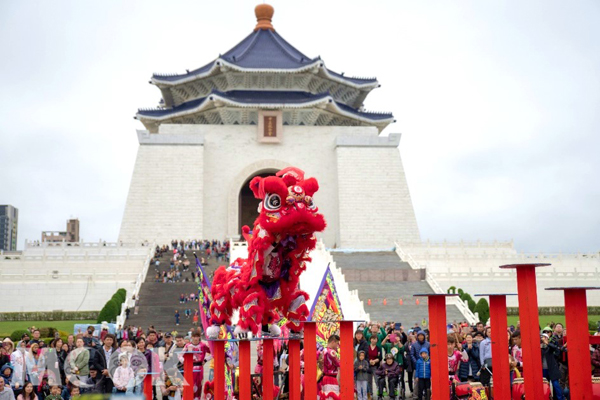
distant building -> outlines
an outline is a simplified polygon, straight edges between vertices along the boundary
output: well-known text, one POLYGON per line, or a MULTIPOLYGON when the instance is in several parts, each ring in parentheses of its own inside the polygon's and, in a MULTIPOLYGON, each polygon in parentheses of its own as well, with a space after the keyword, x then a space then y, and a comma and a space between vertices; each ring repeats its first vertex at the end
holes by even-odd
POLYGON ((58 231, 42 231, 42 242, 79 242, 80 239, 79 234, 79 219, 68 219, 67 224, 66 231, 56 232, 58 231))
POLYGON ((18 216, 18 209, 10 205, 0 205, 0 250, 9 251, 16 251, 17 247, 18 216))

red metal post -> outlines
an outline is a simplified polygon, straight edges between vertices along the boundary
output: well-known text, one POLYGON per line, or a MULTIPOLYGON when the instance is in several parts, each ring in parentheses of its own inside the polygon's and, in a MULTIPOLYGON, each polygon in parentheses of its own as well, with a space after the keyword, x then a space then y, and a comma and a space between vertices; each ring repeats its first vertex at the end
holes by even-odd
POLYGON ((213 342, 214 356, 214 400, 225 400, 225 350, 224 352, 225 345, 225 341, 221 340, 213 342))
POLYGON ((569 341, 567 345, 568 351, 569 386, 572 399, 591 400, 593 397, 592 393, 591 370, 591 360, 588 341, 579 339, 589 336, 588 318, 586 292, 587 288, 566 288, 564 292, 565 298, 565 308, 566 324, 570 337, 577 339, 569 341))
POLYGON ((508 339, 506 301, 506 295, 490 295, 490 310, 492 337, 493 383, 494 383, 494 397, 498 399, 511 399, 511 394, 509 362, 507 353, 508 349, 508 339))
POLYGON ((431 361, 431 382, 432 400, 447 400, 449 395, 448 376, 447 347, 446 308, 445 296, 430 296, 428 300, 430 335, 431 361))
POLYGON ((263 341, 263 357, 262 380, 262 400, 273 400, 273 387, 274 383, 273 374, 273 339, 269 339, 265 338, 263 341))
POLYGON ((144 379, 143 388, 144 395, 146 400, 152 400, 153 398, 153 393, 152 376, 151 374, 147 374, 144 379))
POLYGON ((520 322, 522 343, 523 365, 523 374, 525 390, 525 397, 528 399, 543 399, 543 376, 541 355, 539 321, 537 295, 537 291, 535 269, 538 266, 544 266, 550 264, 518 264, 514 265, 501 266, 501 268, 516 268, 518 293, 520 322))
POLYGON ((340 321, 340 370, 340 399, 350 399, 354 398, 354 359, 353 336, 353 321, 340 321))
POLYGON ((296 339, 292 339, 288 340, 289 348, 289 400, 300 400, 301 389, 300 370, 300 341, 296 339))
POLYGON ((193 354, 189 353, 184 353, 184 375, 183 396, 183 400, 193 400, 194 395, 193 386, 193 354))
POLYGON ((251 350, 250 341, 244 340, 239 341, 239 376, 238 380, 239 384, 239 400, 251 400, 251 350))
POLYGON ((304 399, 317 399, 317 355, 316 336, 317 322, 305 322, 304 325, 304 399))

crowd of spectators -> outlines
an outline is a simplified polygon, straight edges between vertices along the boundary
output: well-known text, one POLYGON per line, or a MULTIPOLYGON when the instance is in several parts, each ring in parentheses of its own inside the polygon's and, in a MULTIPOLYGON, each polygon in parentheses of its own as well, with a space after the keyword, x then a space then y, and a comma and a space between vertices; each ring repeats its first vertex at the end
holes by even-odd
MULTIPOLYGON (((89 326, 86 332, 78 335, 69 335, 66 341, 57 337, 48 345, 39 339, 39 331, 34 329, 31 335, 25 334, 16 344, 9 338, 4 338, 0 352, 0 399, 5 400, 23 399, 40 400, 76 399, 83 394, 91 393, 106 394, 143 394, 142 383, 147 374, 151 374, 153 378, 154 395, 156 399, 166 398, 176 400, 181 398, 183 383, 183 352, 192 346, 200 346, 201 330, 192 330, 184 336, 175 332, 163 334, 151 327, 146 331, 136 327, 117 330, 116 335, 104 331, 99 335, 94 335, 94 326, 89 326)), ((207 350, 202 361, 210 361, 208 347, 202 347, 207 350)))
MULTIPOLYGON (((356 389, 359 400, 380 399, 387 395, 391 399, 412 397, 419 399, 427 398, 431 385, 429 343, 429 331, 417 324, 407 329, 400 324, 388 322, 382 323, 372 322, 365 325, 360 325, 354 336, 356 389)), ((485 387, 489 387, 493 377, 492 358, 497 357, 507 357, 509 361, 511 382, 523 375, 520 325, 511 326, 506 333, 509 343, 509 347, 504 355, 492 355, 491 339, 491 328, 480 322, 475 325, 464 323, 447 325, 447 346, 449 377, 449 387, 459 385, 463 382, 479 382, 485 387)), ((568 347, 565 341, 566 331, 561 323, 551 324, 540 329, 540 344, 544 378, 552 388, 553 399, 560 400, 569 398, 568 363, 568 347)), ((590 346, 593 376, 600 376, 600 347, 590 346)))

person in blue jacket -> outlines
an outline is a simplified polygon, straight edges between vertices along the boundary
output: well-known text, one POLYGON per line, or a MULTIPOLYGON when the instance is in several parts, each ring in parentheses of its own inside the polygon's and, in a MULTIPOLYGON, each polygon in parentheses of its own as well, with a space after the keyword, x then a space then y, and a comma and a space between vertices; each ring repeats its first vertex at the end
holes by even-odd
POLYGON ((416 365, 417 361, 420 357, 421 350, 426 349, 429 353, 430 343, 426 340, 426 336, 424 331, 419 331, 417 334, 417 340, 412 344, 410 353, 411 359, 413 363, 413 366, 416 365))
POLYGON ((430 398, 431 378, 431 362, 429 358, 429 350, 423 347, 420 351, 420 357, 416 360, 415 375, 418 381, 417 388, 418 400, 423 400, 424 395, 426 400, 430 398))
POLYGON ((477 373, 480 369, 481 365, 480 360, 479 349, 479 345, 473 338, 472 334, 468 333, 465 338, 465 342, 462 346, 463 353, 466 353, 468 360, 467 362, 461 362, 459 369, 458 375, 461 382, 472 381, 478 381, 479 377, 477 373))

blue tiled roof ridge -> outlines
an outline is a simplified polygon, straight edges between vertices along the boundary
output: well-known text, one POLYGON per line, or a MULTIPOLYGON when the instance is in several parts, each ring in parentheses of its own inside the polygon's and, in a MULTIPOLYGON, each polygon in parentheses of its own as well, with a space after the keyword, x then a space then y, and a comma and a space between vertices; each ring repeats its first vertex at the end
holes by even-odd
POLYGON ((293 60, 297 60, 298 61, 302 63, 305 61, 308 63, 312 63, 318 60, 318 58, 311 58, 307 56, 303 53, 297 49, 288 42, 281 36, 275 32, 268 30, 269 34, 273 37, 274 41, 284 52, 286 54, 293 60), (301 58, 299 60, 286 49, 283 43, 287 44, 290 47, 300 54, 301 58))
POLYGON ((165 83, 170 82, 176 85, 178 81, 192 80, 199 75, 209 74, 222 63, 241 70, 252 71, 299 72, 312 68, 316 64, 333 78, 359 85, 376 83, 377 79, 373 77, 366 77, 346 76, 326 68, 320 56, 313 58, 307 56, 288 42, 277 32, 269 30, 259 30, 248 35, 241 41, 216 59, 205 65, 192 71, 188 70, 185 74, 171 73, 154 73, 151 77, 165 83), (260 43, 260 50, 256 47, 260 43))

